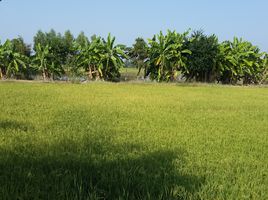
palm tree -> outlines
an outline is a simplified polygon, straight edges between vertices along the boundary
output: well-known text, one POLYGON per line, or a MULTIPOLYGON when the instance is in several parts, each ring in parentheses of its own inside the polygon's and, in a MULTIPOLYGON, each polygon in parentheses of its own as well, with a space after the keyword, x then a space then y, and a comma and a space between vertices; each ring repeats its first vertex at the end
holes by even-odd
POLYGON ((44 47, 43 48, 39 42, 36 47, 36 53, 33 60, 34 64, 37 64, 37 69, 42 72, 43 80, 45 81, 49 75, 49 61, 50 51, 49 53, 50 47, 47 45, 44 47))
POLYGON ((124 66, 124 64, 123 59, 127 59, 128 57, 122 49, 117 45, 115 45, 115 37, 112 37, 110 33, 109 34, 106 41, 103 38, 103 53, 101 61, 102 59, 103 74, 105 80, 110 80, 114 81, 119 79, 120 78, 120 74, 119 69, 124 66))

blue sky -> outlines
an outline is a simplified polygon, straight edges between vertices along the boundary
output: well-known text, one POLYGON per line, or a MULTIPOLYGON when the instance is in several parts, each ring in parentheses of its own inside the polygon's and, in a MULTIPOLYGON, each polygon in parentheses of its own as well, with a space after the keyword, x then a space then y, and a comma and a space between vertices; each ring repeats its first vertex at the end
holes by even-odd
POLYGON ((261 47, 262 50, 268 51, 268 0, 2 0, 0 3, 0 40, 3 41, 8 38, 13 38, 19 35, 23 36, 28 43, 32 43, 32 38, 38 30, 49 31, 52 27, 58 32, 63 32, 69 28, 76 36, 82 29, 88 36, 95 34, 105 36, 110 32, 116 36, 118 43, 132 44, 136 37, 141 36, 146 39, 151 37, 160 31, 169 29, 181 32, 189 28, 196 29, 202 29, 209 34, 215 33, 221 40, 231 39, 235 36, 242 37, 261 47))

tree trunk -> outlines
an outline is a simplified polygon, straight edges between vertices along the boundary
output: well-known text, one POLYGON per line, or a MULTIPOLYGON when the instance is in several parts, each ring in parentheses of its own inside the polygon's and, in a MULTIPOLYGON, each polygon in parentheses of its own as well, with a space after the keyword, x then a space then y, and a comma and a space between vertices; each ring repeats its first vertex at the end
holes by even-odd
POLYGON ((176 73, 176 69, 172 69, 171 80, 173 83, 176 79, 176 75, 175 77, 176 73))
POLYGON ((89 69, 88 76, 89 80, 92 80, 93 76, 92 75, 92 70, 90 65, 89 66, 89 67, 88 71, 89 69))
POLYGON ((96 80, 100 80, 100 74, 98 70, 96 70, 96 80))
POLYGON ((100 79, 100 74, 98 68, 97 70, 95 65, 94 65, 95 79, 98 80, 100 79))
POLYGON ((42 73, 43 79, 43 81, 46 81, 46 73, 44 69, 43 69, 42 73))
POLYGON ((4 78, 3 77, 2 69, 0 67, 0 79, 4 78))

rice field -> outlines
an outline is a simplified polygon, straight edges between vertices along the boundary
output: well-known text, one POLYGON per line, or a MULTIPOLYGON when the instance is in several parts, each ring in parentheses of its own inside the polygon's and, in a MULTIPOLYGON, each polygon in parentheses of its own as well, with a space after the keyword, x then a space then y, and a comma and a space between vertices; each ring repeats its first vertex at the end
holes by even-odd
POLYGON ((141 83, 100 83, 76 84, 0 82, 0 199, 138 199, 209 199, 213 200, 234 199, 253 199, 264 200, 268 199, 268 87, 235 87, 231 86, 141 83))

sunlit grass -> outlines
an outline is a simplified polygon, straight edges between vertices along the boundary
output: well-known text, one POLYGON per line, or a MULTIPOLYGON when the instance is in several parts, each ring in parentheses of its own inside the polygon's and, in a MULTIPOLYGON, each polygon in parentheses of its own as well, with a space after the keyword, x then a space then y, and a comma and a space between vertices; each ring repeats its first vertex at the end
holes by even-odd
POLYGON ((0 119, 0 199, 264 199, 268 199, 268 88, 212 86, 186 86, 163 84, 92 83, 83 85, 28 83, 0 83, 0 104, 1 108, 0 119))

